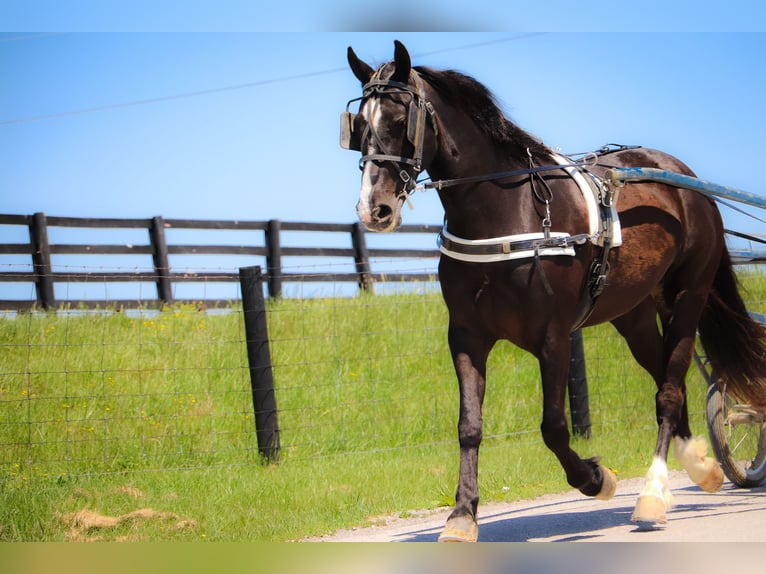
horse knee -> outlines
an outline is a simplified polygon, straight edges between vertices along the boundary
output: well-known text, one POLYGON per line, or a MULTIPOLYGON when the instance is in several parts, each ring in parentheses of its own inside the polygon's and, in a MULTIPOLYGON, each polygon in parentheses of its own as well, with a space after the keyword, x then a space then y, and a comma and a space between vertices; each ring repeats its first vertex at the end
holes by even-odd
POLYGON ((683 406, 685 402, 685 394, 684 389, 676 385, 671 385, 666 383, 657 393, 655 398, 656 406, 656 415, 658 424, 665 422, 671 422, 675 427, 681 419, 683 406))
POLYGON ((544 420, 541 426, 541 431, 544 443, 551 450, 555 452, 568 444, 569 438, 569 432, 566 420, 561 420, 557 419, 548 421, 544 420))
POLYGON ((483 437, 483 423, 481 419, 474 421, 466 419, 462 419, 458 425, 459 443, 462 448, 477 448, 479 447, 483 437))

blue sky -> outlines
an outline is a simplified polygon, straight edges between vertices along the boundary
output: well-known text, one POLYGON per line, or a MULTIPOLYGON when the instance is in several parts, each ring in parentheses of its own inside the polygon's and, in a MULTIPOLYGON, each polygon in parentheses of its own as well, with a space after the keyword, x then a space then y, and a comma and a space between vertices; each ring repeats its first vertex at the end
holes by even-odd
MULTIPOLYGON (((601 2, 547 4, 547 14, 536 1, 473 2, 474 13, 462 16, 454 4, 440 3, 439 19, 428 18, 435 3, 387 3, 402 18, 357 10, 364 3, 336 2, 334 9, 317 12, 320 2, 246 3, 223 0, 215 4, 161 0, 47 2, 42 0, 0 0, 0 178, 0 213, 45 213, 58 216, 199 218, 335 222, 354 222, 360 179, 357 154, 339 149, 338 120, 347 100, 360 96, 360 87, 346 66, 345 51, 351 44, 362 58, 374 64, 392 58, 394 38, 406 43, 415 64, 462 70, 488 85, 513 121, 564 152, 586 152, 609 142, 655 147, 679 156, 703 178, 766 195, 761 170, 766 119, 764 111, 766 43, 760 4, 734 1, 718 11, 690 2, 643 2, 644 11, 601 2), (354 32, 381 29, 448 31, 354 32)), ((414 211, 403 210, 406 223, 440 223, 443 213, 434 192, 414 196, 414 211)), ((726 212, 728 226, 762 234, 764 224, 726 212)))
MULTIPOLYGON (((380 63, 392 57, 393 39, 405 41, 416 64, 455 68, 473 75, 493 90, 514 122, 565 152, 586 152, 609 142, 644 145, 669 151, 687 162, 701 177, 757 193, 764 190, 759 169, 766 123, 763 107, 766 34, 736 33, 119 33, 5 34, 0 37, 0 68, 5 82, 0 94, 0 211, 27 214, 42 210, 50 215, 267 219, 352 222, 360 180, 356 154, 338 147, 338 117, 348 99, 359 96, 359 84, 346 68, 345 51, 349 44, 366 60, 380 63)), ((434 193, 415 196, 415 211, 404 213, 408 222, 439 223, 442 212, 434 193)))
POLYGON ((575 2, 559 0, 475 0, 464 2, 453 0, 388 0, 383 4, 375 0, 284 0, 280 2, 261 0, 1 0, 0 5, 0 20, 4 30, 15 31, 226 31, 365 31, 396 30, 441 31, 642 31, 763 31, 763 9, 761 0, 729 0, 725 2, 711 2, 696 0, 641 0, 630 2, 610 0, 582 0, 575 2))

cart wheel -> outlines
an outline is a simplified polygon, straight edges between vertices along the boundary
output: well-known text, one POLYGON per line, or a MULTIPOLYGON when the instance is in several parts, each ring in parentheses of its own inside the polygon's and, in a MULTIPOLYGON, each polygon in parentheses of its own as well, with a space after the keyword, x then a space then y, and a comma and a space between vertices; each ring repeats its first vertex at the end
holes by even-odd
MULTIPOLYGON (((747 488, 758 486, 766 479, 766 413, 756 411, 749 406, 738 403, 735 398, 724 390, 719 390, 716 384, 711 384, 708 389, 706 419, 712 449, 724 472, 731 482, 740 487, 747 488)), ((715 380, 715 375, 711 373, 711 379, 715 380)))

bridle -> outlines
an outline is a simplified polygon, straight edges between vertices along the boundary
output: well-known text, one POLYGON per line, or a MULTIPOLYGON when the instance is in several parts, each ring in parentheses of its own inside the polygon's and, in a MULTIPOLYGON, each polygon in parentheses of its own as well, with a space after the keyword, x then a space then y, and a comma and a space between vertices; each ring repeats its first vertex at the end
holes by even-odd
MULTIPOLYGON (((422 165, 427 118, 430 118, 434 132, 438 137, 438 130, 435 110, 431 102, 426 99, 423 80, 413 68, 411 73, 415 86, 391 80, 383 80, 378 77, 379 71, 363 87, 363 96, 347 101, 346 111, 341 114, 341 129, 340 142, 343 149, 362 152, 361 144, 368 136, 372 138, 380 150, 386 148, 376 131, 359 114, 349 111, 353 103, 360 102, 360 110, 368 99, 379 95, 404 94, 412 97, 408 107, 407 138, 413 145, 414 149, 412 157, 383 153, 375 153, 363 155, 358 163, 362 171, 366 162, 371 161, 391 162, 400 166, 411 166, 412 176, 406 167, 402 167, 397 171, 404 186, 401 194, 407 198, 417 190, 442 189, 459 185, 504 179, 524 175, 531 175, 565 169, 560 165, 532 166, 525 168, 502 172, 444 180, 417 182, 416 177, 424 169, 422 165)), ((597 154, 591 153, 581 160, 572 162, 573 167, 586 167, 594 164, 597 154)))
POLYGON ((362 142, 368 137, 372 138, 380 152, 363 155, 360 160, 360 170, 368 161, 389 162, 396 164, 400 178, 404 185, 401 195, 408 196, 415 191, 417 174, 422 171, 426 122, 429 117, 435 133, 438 133, 433 105, 426 98, 423 80, 415 70, 410 70, 415 86, 396 81, 380 79, 377 72, 363 87, 363 96, 349 101, 341 118, 341 146, 346 149, 361 151, 362 142), (385 146, 374 128, 359 115, 349 111, 350 106, 355 102, 360 101, 360 110, 368 99, 379 95, 401 94, 411 98, 407 108, 407 119, 406 136, 414 148, 412 157, 383 153, 385 146))

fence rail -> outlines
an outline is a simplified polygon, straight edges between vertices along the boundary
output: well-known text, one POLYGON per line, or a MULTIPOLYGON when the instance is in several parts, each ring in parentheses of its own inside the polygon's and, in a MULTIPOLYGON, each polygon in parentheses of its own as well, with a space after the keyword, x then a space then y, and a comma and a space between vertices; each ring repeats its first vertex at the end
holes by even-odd
MULTIPOLYGON (((366 238, 368 233, 360 223, 347 224, 268 221, 245 221, 166 219, 160 216, 144 219, 53 217, 40 212, 32 215, 0 215, 0 226, 22 226, 28 228, 29 242, 22 243, 0 242, 0 256, 28 256, 31 263, 23 270, 0 270, 0 282, 34 283, 36 298, 25 300, 0 299, 0 309, 21 310, 35 307, 52 309, 63 304, 74 304, 89 307, 114 306, 127 308, 185 302, 174 297, 173 284, 194 282, 222 282, 235 283, 239 281, 238 264, 230 271, 179 271, 170 264, 172 256, 252 256, 265 258, 268 295, 276 298, 283 294, 283 285, 288 282, 355 282, 362 290, 371 291, 375 282, 383 280, 399 282, 434 280, 434 274, 414 271, 386 273, 373 269, 371 261, 377 258, 420 258, 437 257, 437 249, 368 248, 366 238), (143 282, 156 284, 156 297, 138 300, 57 300, 54 288, 56 284, 85 282, 117 283, 122 282, 143 282), (130 255, 152 256, 152 268, 145 270, 127 271, 124 265, 117 271, 94 271, 95 266, 88 266, 86 271, 61 271, 53 261, 54 256, 125 256, 130 255), (50 240, 51 228, 76 228, 88 230, 137 230, 146 232, 146 243, 97 244, 89 243, 57 243, 50 240), (237 245, 172 243, 168 238, 168 230, 206 230, 263 232, 263 240, 261 245, 243 244, 237 245), (282 260, 287 257, 344 258, 354 262, 354 272, 337 272, 325 271, 294 273, 285 271, 282 260), (349 237, 348 247, 282 246, 283 232, 332 233, 349 237)), ((398 233, 435 234, 440 227, 431 225, 403 225, 398 233)), ((228 301, 211 299, 205 302, 214 306, 228 301)))
MULTIPOLYGON (((264 269, 268 297, 281 297, 286 283, 354 283, 360 290, 371 292, 377 282, 435 281, 435 264, 408 271, 396 265, 393 270, 383 271, 375 261, 437 258, 439 252, 434 248, 368 247, 369 233, 360 222, 350 224, 297 222, 176 219, 158 216, 146 219, 57 217, 36 213, 32 215, 0 214, 0 263, 15 260, 16 264, 0 265, 0 283, 28 285, 27 298, 4 298, 0 299, 0 309, 14 311, 36 308, 51 309, 68 305, 89 308, 113 307, 118 308, 160 307, 165 304, 199 302, 199 298, 189 299, 174 296, 174 288, 184 284, 239 284, 239 268, 260 264, 264 269), (133 299, 116 297, 56 297, 56 286, 87 284, 107 285, 121 283, 141 283, 150 285, 150 294, 133 299), (219 256, 237 258, 227 270, 204 264, 193 270, 172 264, 176 258, 190 256, 197 260, 219 256), (346 261, 341 272, 336 265, 298 266, 299 272, 291 272, 284 262, 288 258, 346 261), (52 232, 83 230, 86 234, 85 240, 74 242, 64 234, 64 240, 51 240, 52 232), (296 232, 308 233, 310 245, 283 245, 283 238, 296 232), (229 238, 235 232, 255 232, 257 236, 237 244, 225 244, 221 238, 229 238), (8 240, 3 232, 13 228, 25 228, 29 241, 8 240), (88 264, 75 267, 63 266, 58 262, 67 257, 87 257, 88 264), (113 242, 94 243, 94 237, 105 230, 120 232, 113 242), (343 246, 322 246, 314 239, 320 235, 341 239, 343 246), (95 264, 96 258, 120 258, 121 264, 106 269, 95 264), (193 231, 195 243, 175 241, 168 235, 193 231), (131 256, 142 256, 147 262, 138 268, 123 264, 131 256), (200 232, 220 231, 215 240, 204 244, 200 239, 200 232)), ((389 242, 401 234, 436 235, 439 225, 402 225, 396 234, 378 234, 375 243, 389 242)), ((749 249, 731 249, 734 264, 752 264, 766 261, 766 251, 749 249)), ((226 299, 205 296, 204 305, 211 307, 225 305, 240 297, 238 293, 226 299)), ((739 233, 726 230, 731 237, 744 237, 739 233)))

